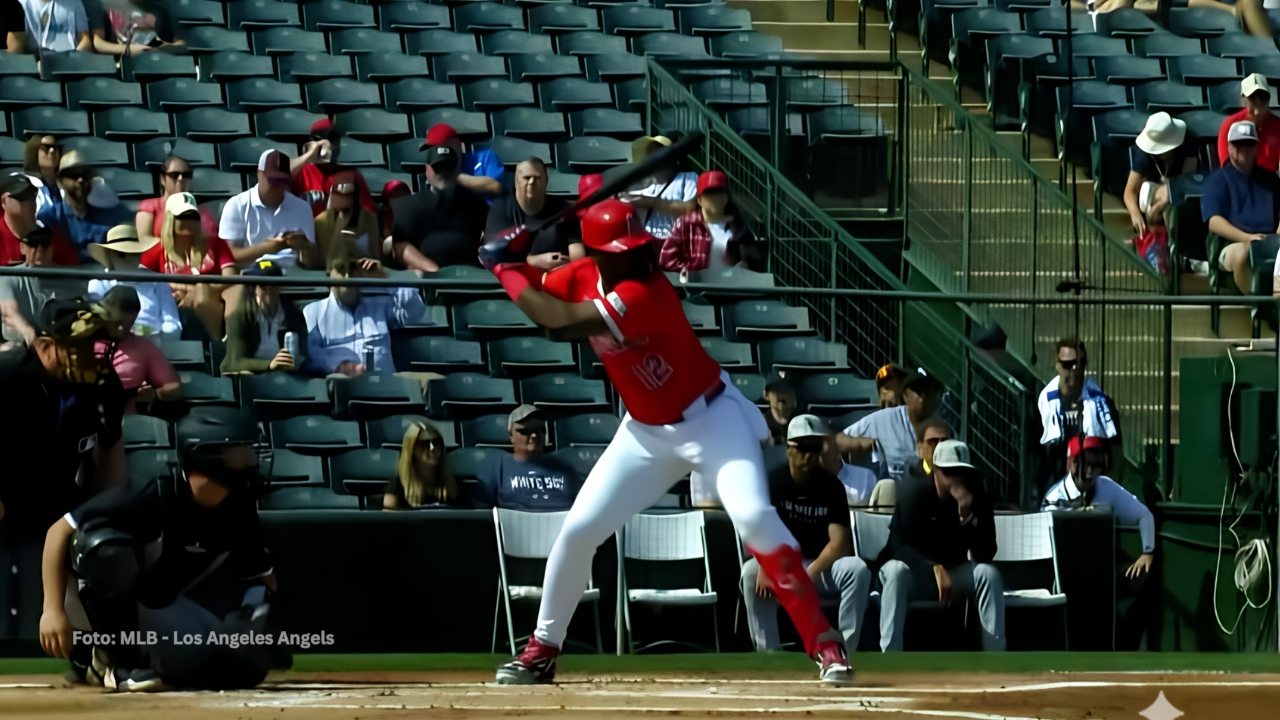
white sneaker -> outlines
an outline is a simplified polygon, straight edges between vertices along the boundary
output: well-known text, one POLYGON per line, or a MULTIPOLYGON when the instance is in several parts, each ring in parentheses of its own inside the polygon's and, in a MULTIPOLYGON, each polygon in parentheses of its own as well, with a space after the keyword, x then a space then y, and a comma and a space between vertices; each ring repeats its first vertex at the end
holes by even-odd
POLYGON ((1210 269, 1208 262, 1203 260, 1188 260, 1188 264, 1191 272, 1197 276, 1208 277, 1210 269))

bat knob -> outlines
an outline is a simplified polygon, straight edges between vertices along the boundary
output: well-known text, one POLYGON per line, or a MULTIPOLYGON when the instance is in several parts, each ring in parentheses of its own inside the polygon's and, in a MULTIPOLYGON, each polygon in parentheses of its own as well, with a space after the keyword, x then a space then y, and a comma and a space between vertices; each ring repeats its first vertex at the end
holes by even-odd
POLYGON ((481 264, 487 269, 491 270, 499 264, 524 262, 531 244, 531 237, 524 227, 519 227, 491 239, 484 243, 480 248, 478 254, 481 264))

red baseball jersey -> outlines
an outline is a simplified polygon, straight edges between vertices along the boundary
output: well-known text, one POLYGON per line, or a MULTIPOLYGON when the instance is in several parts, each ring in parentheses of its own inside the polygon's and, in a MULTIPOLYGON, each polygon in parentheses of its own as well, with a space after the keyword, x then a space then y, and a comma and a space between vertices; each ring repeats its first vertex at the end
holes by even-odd
POLYGON ((720 376, 720 367, 705 351, 685 318, 679 297, 664 275, 659 272, 644 280, 627 280, 605 293, 598 270, 592 260, 584 258, 547 273, 544 278, 544 291, 563 300, 577 302, 592 301, 611 332, 588 338, 592 348, 601 360, 607 374, 633 418, 645 424, 660 425, 678 422, 682 411, 710 389, 720 376))

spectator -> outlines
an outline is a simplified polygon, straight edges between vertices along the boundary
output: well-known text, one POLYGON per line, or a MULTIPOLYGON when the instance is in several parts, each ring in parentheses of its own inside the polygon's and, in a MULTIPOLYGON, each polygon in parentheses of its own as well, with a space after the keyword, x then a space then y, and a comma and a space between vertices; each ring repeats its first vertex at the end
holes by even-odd
MULTIPOLYGON (((86 13, 94 51, 103 54, 116 56, 135 55, 151 50, 151 42, 161 43, 160 34, 172 39, 172 28, 153 14, 145 13, 129 0, 82 0, 86 13)), ((166 20, 167 14, 162 14, 166 20)))
MULTIPOLYGON (((538 158, 529 158, 515 166, 515 186, 512 192, 495 201, 487 213, 486 236, 495 237, 508 233, 516 228, 539 225, 563 210, 568 205, 562 198, 549 198, 546 193, 548 174, 545 162, 538 158)), ((585 256, 585 251, 581 241, 579 224, 574 222, 561 222, 537 233, 534 237, 526 261, 538 269, 549 270, 585 256)))
MULTIPOLYGON (((664 240, 671 235, 676 219, 697 209, 695 198, 697 194, 698 177, 696 173, 680 170, 678 164, 658 170, 653 176, 654 182, 646 188, 624 194, 619 197, 645 212, 640 214, 648 231, 658 239, 664 240)), ((636 140, 632 146, 632 163, 640 163, 651 154, 672 145, 674 140, 665 136, 647 136, 636 140)))
POLYGON ((1229 164, 1230 129, 1238 122, 1249 121, 1255 125, 1258 139, 1257 164, 1262 170, 1273 173, 1280 169, 1280 119, 1271 111, 1270 100, 1274 93, 1265 76, 1259 73, 1252 73, 1241 80, 1242 109, 1226 117, 1220 128, 1217 145, 1217 156, 1219 164, 1224 167, 1229 164))
MULTIPOLYGON (((137 291, 129 285, 116 285, 102 299, 101 304, 113 322, 118 323, 120 335, 115 346, 113 360, 115 371, 129 399, 125 410, 126 414, 135 412, 136 403, 150 404, 153 399, 168 400, 178 396, 180 388, 179 376, 158 345, 133 333, 132 330, 142 308, 137 291)), ((107 350, 104 343, 100 349, 107 350)))
MULTIPOLYGON (((394 371, 390 342, 390 331, 422 316, 426 308, 415 288, 395 288, 391 294, 362 294, 360 288, 335 286, 326 299, 308 304, 304 310, 307 329, 307 354, 306 367, 318 374, 339 374, 353 378, 369 372, 390 373, 394 371), (373 367, 367 367, 365 357, 371 351, 373 356, 373 367)), ((354 260, 335 258, 330 261, 329 276, 335 279, 354 277, 380 277, 384 274, 379 263, 370 259, 354 260)))
MULTIPOLYGON (((251 285, 239 294, 238 302, 226 317, 226 353, 221 366, 221 373, 258 373, 273 370, 293 371, 302 367, 305 358, 293 356, 285 346, 284 339, 285 333, 294 332, 299 349, 307 347, 307 324, 303 315, 292 302, 281 299, 279 285, 251 285)), ((285 273, 279 265, 269 260, 260 260, 241 274, 258 277, 280 277, 285 273)))
MULTIPOLYGON (((93 300, 100 300, 113 288, 119 286, 130 286, 136 291, 140 306, 132 331, 138 335, 170 334, 181 333, 182 327, 178 307, 168 284, 154 282, 120 282, 110 278, 98 278, 88 282, 88 297, 93 300)), ((141 241, 133 224, 121 224, 108 232, 105 242, 89 246, 89 255, 109 272, 129 272, 136 271, 145 252, 160 242, 156 237, 149 241, 141 241)))
POLYGON ((936 445, 929 478, 908 478, 899 484, 889 541, 880 557, 881 601, 881 648, 885 651, 901 650, 910 599, 927 599, 949 604, 964 596, 976 599, 984 650, 1004 650, 1006 646, 1003 583, 999 570, 992 563, 997 549, 993 506, 970 459, 969 449, 963 442, 948 440, 936 445))
POLYGON ((506 169, 491 148, 472 148, 469 152, 465 149, 459 136, 453 127, 444 123, 437 123, 428 130, 422 150, 431 147, 448 147, 460 160, 457 182, 467 189, 484 197, 491 203, 493 198, 503 194, 505 190, 503 181, 506 169))
POLYGON ((917 449, 917 439, 920 427, 937 413, 943 391, 941 383, 935 377, 919 372, 911 372, 903 381, 903 405, 876 411, 845 428, 842 435, 836 435, 838 450, 858 463, 869 457, 879 479, 901 480, 920 459, 917 449))
MULTIPOLYGON (((163 193, 158 197, 143 200, 139 203, 135 220, 139 239, 146 241, 160 238, 165 217, 165 203, 170 196, 177 193, 187 193, 195 172, 188 161, 175 155, 168 155, 162 164, 159 176, 159 184, 163 193)), ((218 222, 207 209, 200 208, 201 228, 206 238, 215 238, 218 233, 218 222)))
POLYGON ((376 209, 365 179, 359 171, 339 164, 342 136, 330 118, 323 118, 313 123, 310 130, 310 141, 306 143, 302 154, 289 163, 292 174, 292 192, 310 205, 314 215, 319 215, 329 206, 329 195, 334 185, 354 183, 359 196, 359 206, 364 212, 373 213, 376 209))
POLYGON ((355 171, 342 170, 329 177, 333 182, 326 199, 327 207, 315 219, 315 232, 318 260, 327 264, 331 257, 363 257, 380 260, 382 256, 382 237, 379 232, 378 219, 374 211, 366 210, 358 200, 356 194, 359 184, 356 180, 359 176, 355 171))
POLYGON ((478 265, 477 254, 485 227, 488 207, 481 196, 459 183, 459 157, 453 145, 426 145, 426 174, 429 186, 423 191, 392 203, 395 220, 392 236, 394 253, 406 268, 422 272, 435 272, 441 267, 452 265, 478 265))
POLYGON ((764 417, 770 433, 770 444, 776 446, 785 445, 785 438, 790 421, 796 415, 797 401, 795 389, 785 370, 774 369, 765 384, 764 397, 769 406, 764 412, 764 417))
POLYGON ((1147 232, 1149 226, 1164 226, 1163 213, 1169 202, 1168 183, 1170 178, 1194 172, 1196 168, 1196 154, 1185 146, 1186 123, 1170 116, 1167 112, 1157 112, 1149 117, 1143 130, 1135 141, 1137 149, 1124 191, 1124 201, 1134 232, 1140 234, 1147 232))
POLYGON ((93 42, 85 9, 81 0, 20 0, 25 16, 27 50, 38 55, 51 52, 85 51, 90 53, 93 49, 93 42))
POLYGON ((479 472, 480 495, 474 504, 480 507, 496 507, 529 511, 552 511, 567 510, 571 507, 581 485, 581 480, 573 470, 555 458, 545 454, 546 423, 534 406, 525 404, 518 407, 509 414, 507 425, 513 452, 497 454, 490 465, 479 472))
POLYGON ((1269 20, 1264 7, 1264 0, 1233 0, 1226 2, 1219 0, 1189 0, 1188 6, 1194 8, 1205 8, 1217 10, 1229 14, 1238 19, 1244 30, 1254 36, 1272 39, 1273 35, 1269 20))
POLYGON ((1093 379, 1086 377, 1088 354, 1083 342, 1074 338, 1062 338, 1056 344, 1056 377, 1047 383, 1038 396, 1037 405, 1043 428, 1040 440, 1048 466, 1048 472, 1040 474, 1056 480, 1066 473, 1065 452, 1066 442, 1069 438, 1080 435, 1108 438, 1118 445, 1120 441, 1120 429, 1114 404, 1093 379))
MULTIPOLYGON (((932 462, 936 446, 941 442, 952 439, 950 426, 940 418, 934 417, 922 423, 917 433, 917 452, 921 460, 909 469, 908 477, 918 480, 925 481, 932 477, 932 462)), ((871 494, 871 505, 878 508, 886 507, 891 508, 896 505, 897 486, 895 480, 885 479, 876 483, 871 494)))
POLYGON ((1042 504, 1042 510, 1076 510, 1093 506, 1109 506, 1114 513, 1117 524, 1129 526, 1138 525, 1142 546, 1142 554, 1125 572, 1127 579, 1138 579, 1150 572, 1153 561, 1155 545, 1154 515, 1139 499, 1105 474, 1110 463, 1108 456, 1109 448, 1106 439, 1092 436, 1087 437, 1073 436, 1067 444, 1068 474, 1048 489, 1042 504))
POLYGON ((843 485, 849 506, 865 506, 873 503, 874 491, 878 484, 874 472, 868 468, 858 465, 849 464, 840 456, 834 434, 829 432, 825 437, 826 441, 822 453, 822 466, 825 471, 837 477, 843 485))
POLYGON ((15 54, 23 54, 26 40, 25 29, 25 19, 23 7, 19 0, 0 0, 0 37, 5 45, 5 51, 15 54))
POLYGON ((394 215, 392 211, 392 205, 393 201, 412 194, 410 187, 401 180, 394 179, 386 182, 383 187, 377 209, 380 227, 380 237, 387 239, 391 237, 394 225, 394 215))
POLYGON ((1280 220, 1280 180, 1275 173, 1257 166, 1258 133, 1255 125, 1247 120, 1234 123, 1229 132, 1229 162, 1210 174, 1204 183, 1201 201, 1202 218, 1207 222, 1209 231, 1220 237, 1224 242, 1218 257, 1219 268, 1231 272, 1240 291, 1245 295, 1252 294, 1253 269, 1250 262, 1250 243, 1261 242, 1260 250, 1263 257, 1274 257, 1280 249, 1280 236, 1276 235, 1280 220))
POLYGON ((902 406, 903 383, 909 374, 898 365, 890 363, 882 366, 878 369, 875 378, 880 409, 902 406))
MULTIPOLYGON (((853 539, 850 514, 839 481, 822 467, 822 457, 830 433, 814 415, 799 415, 790 421, 787 434, 787 465, 770 473, 768 480, 770 499, 787 529, 796 538, 816 590, 822 595, 839 599, 838 627, 849 652, 856 650, 871 587, 871 573, 864 561, 853 555, 853 539)), ((777 615, 778 605, 769 582, 753 556, 744 563, 739 574, 750 635, 756 651, 780 650, 777 615)))
POLYGON ((262 258, 290 267, 298 264, 304 267, 316 267, 314 216, 306 202, 288 192, 291 179, 288 156, 277 150, 265 150, 258 161, 257 185, 228 199, 223 209, 217 235, 229 244, 236 262, 245 265, 262 258))
POLYGON ((754 237, 739 209, 733 204, 727 175, 723 171, 713 170, 701 174, 697 181, 696 208, 676 220, 670 235, 661 246, 660 264, 664 270, 690 272, 705 270, 720 271, 733 267, 760 267, 754 237))
POLYGON ((37 202, 37 213, 49 205, 61 202, 62 196, 58 181, 58 168, 62 158, 62 145, 53 135, 32 135, 24 145, 24 158, 23 169, 38 189, 37 202))
MULTIPOLYGON (((0 175, 0 208, 3 212, 3 221, 0 225, 0 266, 22 261, 23 257, 20 238, 32 232, 38 225, 36 210, 37 200, 37 190, 27 175, 17 172, 0 175)), ((49 264, 60 265, 79 265, 79 256, 65 236, 51 231, 52 255, 49 264)))
POLYGON ((103 242, 108 231, 113 227, 129 220, 131 215, 92 167, 86 164, 78 152, 73 151, 62 154, 58 171, 58 181, 63 201, 50 204, 38 211, 38 218, 56 232, 60 232, 68 237, 79 253, 81 263, 90 260, 87 250, 89 245, 103 242))
MULTIPOLYGON (((237 272, 231 250, 225 241, 216 236, 205 237, 201 217, 193 195, 185 192, 171 194, 166 200, 160 243, 153 246, 143 254, 140 264, 142 268, 165 274, 209 276, 213 275, 232 276, 237 272)), ((223 296, 227 286, 206 282, 194 282, 190 284, 171 284, 172 295, 180 308, 196 316, 211 339, 222 338, 223 296)), ((228 293, 229 302, 239 293, 228 293)))
POLYGON ((383 499, 383 510, 413 509, 431 505, 460 505, 462 500, 456 481, 443 462, 445 450, 443 437, 437 429, 429 423, 413 423, 407 430, 403 438, 398 461, 396 475, 388 480, 383 499))
MULTIPOLYGON (((37 320, 44 305, 53 298, 74 298, 85 293, 86 281, 77 279, 43 278, 19 275, 0 276, 0 320, 3 324, 3 339, 8 342, 28 345, 35 341, 37 334, 37 320)), ((38 225, 21 238, 20 245, 25 267, 39 267, 51 265, 54 237, 48 228, 38 225)))

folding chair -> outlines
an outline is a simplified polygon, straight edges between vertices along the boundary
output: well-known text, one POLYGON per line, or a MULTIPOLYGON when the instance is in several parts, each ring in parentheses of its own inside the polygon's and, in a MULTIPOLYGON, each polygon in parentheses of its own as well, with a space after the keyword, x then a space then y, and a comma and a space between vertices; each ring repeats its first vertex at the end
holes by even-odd
POLYGON ((1053 512, 1036 512, 1023 514, 998 514, 994 516, 997 547, 994 562, 999 565, 1050 561, 1053 568, 1053 581, 1051 587, 1033 587, 1010 589, 1007 582, 1004 596, 1006 608, 1037 608, 1062 607, 1064 650, 1069 643, 1067 597, 1061 590, 1060 579, 1053 528, 1053 512))
MULTIPOLYGON (((709 562, 706 548, 705 517, 701 511, 671 514, 641 514, 634 516, 617 535, 618 563, 617 652, 621 656, 625 631, 628 653, 636 653, 631 622, 631 603, 665 606, 710 606, 716 652, 720 649, 716 616, 717 593, 711 587, 709 562), (704 577, 701 587, 669 588, 632 587, 627 578, 627 560, 658 562, 702 561, 704 577)), ((678 642, 673 639, 646 644, 641 650, 661 644, 678 642)))

